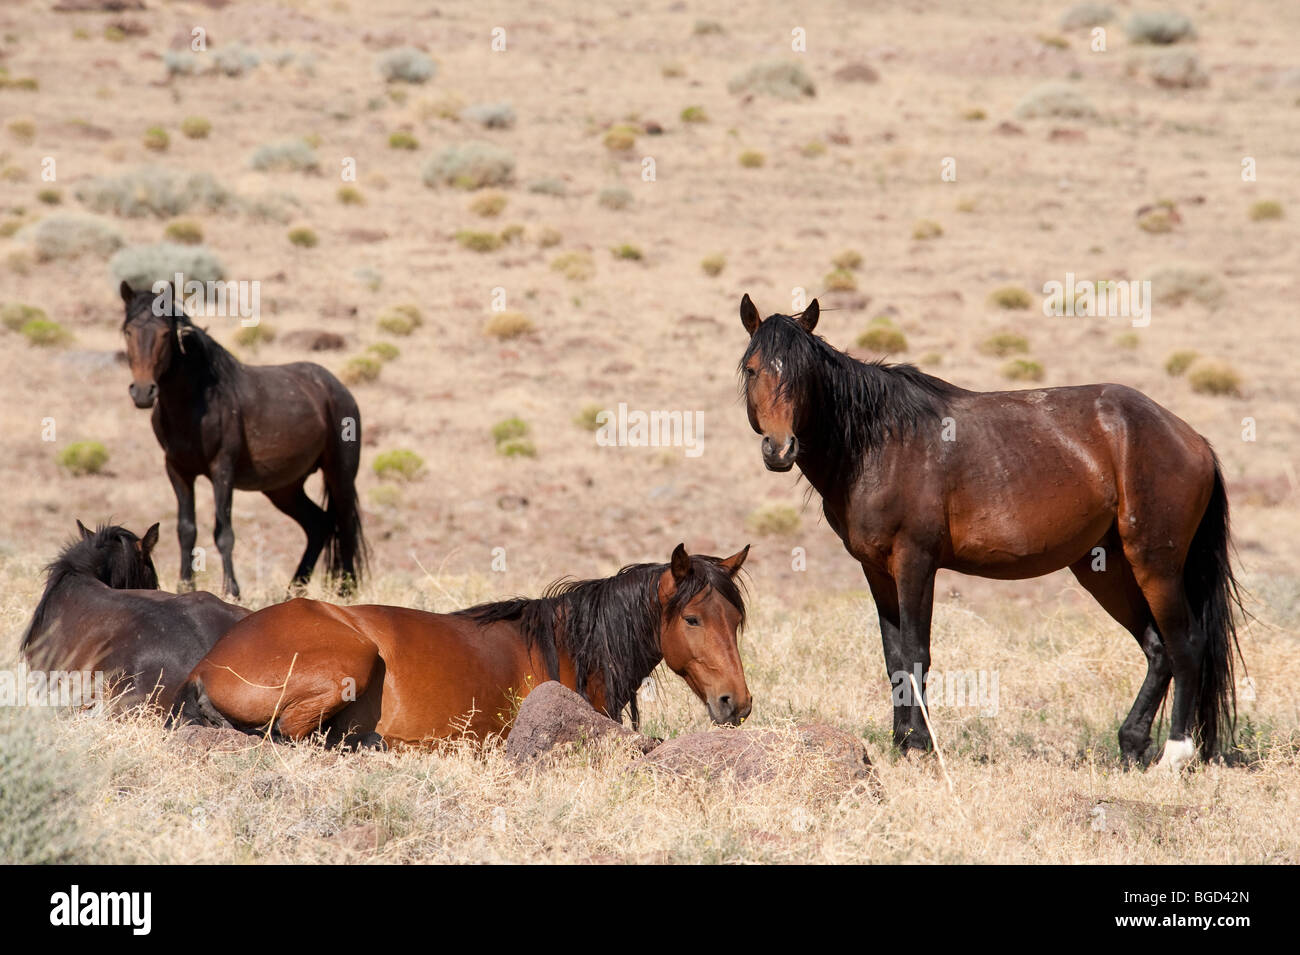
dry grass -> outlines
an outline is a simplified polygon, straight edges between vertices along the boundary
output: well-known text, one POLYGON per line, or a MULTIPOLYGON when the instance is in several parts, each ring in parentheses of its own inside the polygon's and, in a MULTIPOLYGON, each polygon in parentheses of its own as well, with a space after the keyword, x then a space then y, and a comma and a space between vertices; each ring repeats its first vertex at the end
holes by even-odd
MULTIPOLYGON (((932 715, 954 789, 950 795, 934 758, 897 761, 887 748, 889 712, 878 633, 865 593, 846 593, 794 603, 759 599, 742 646, 756 709, 746 728, 823 720, 865 736, 885 797, 827 789, 810 759, 790 750, 790 770, 771 783, 736 792, 725 780, 684 782, 625 768, 623 759, 603 751, 579 751, 546 772, 515 769, 496 745, 451 747, 443 753, 334 753, 309 745, 282 748, 251 739, 243 752, 200 754, 176 747, 154 716, 119 722, 12 709, 0 712, 0 738, 26 773, 5 779, 4 806, 41 798, 40 818, 56 830, 37 845, 0 842, 11 856, 28 859, 59 846, 73 860, 159 862, 720 862, 1050 862, 1077 863, 1300 862, 1300 733, 1288 688, 1300 677, 1300 648, 1278 625, 1293 626, 1300 596, 1291 582, 1259 581, 1266 598, 1243 644, 1260 692, 1240 712, 1249 748, 1240 766, 1211 765, 1178 779, 1119 769, 1113 735, 1142 676, 1141 655, 1131 639, 1097 612, 1067 594, 1056 604, 1025 611, 1008 604, 992 619, 946 604, 935 615, 936 668, 988 670, 1000 675, 997 716, 934 704, 932 715), (1089 810, 1101 800, 1131 800, 1153 808, 1145 823, 1115 832, 1095 832, 1089 810), (1160 812, 1160 807, 1188 807, 1186 814, 1160 812)), ((431 577, 413 581, 386 579, 357 598, 445 609, 481 598, 491 581, 431 577)), ((646 731, 663 735, 708 729, 704 709, 675 675, 660 672, 656 700, 642 703, 646 731)), ((35 595, 30 562, 4 561, 6 629, 13 634, 35 595)), ((254 584, 254 603, 276 595, 254 584)))

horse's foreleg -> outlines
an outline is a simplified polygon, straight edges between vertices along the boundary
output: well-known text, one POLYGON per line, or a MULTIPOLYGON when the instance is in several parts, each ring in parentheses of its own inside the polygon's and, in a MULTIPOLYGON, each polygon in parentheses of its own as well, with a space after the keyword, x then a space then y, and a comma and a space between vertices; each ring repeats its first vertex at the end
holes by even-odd
POLYGON ((908 574, 906 583, 864 565, 864 570, 877 607, 885 661, 891 686, 891 702, 893 706, 893 736, 895 745, 905 752, 909 749, 928 750, 932 743, 920 708, 930 664, 929 643, 933 588, 933 570, 927 575, 908 574), (922 695, 919 699, 911 686, 913 676, 922 695))
POLYGON ((233 469, 221 469, 214 472, 211 477, 215 503, 215 523, 214 540, 221 556, 223 572, 223 585, 226 593, 236 598, 241 595, 235 576, 233 564, 233 550, 235 539, 231 517, 233 494, 233 469))
POLYGON ((180 568, 178 590, 182 592, 194 590, 193 573, 193 561, 197 530, 195 512, 194 479, 192 475, 182 474, 168 461, 166 465, 167 474, 177 499, 177 528, 180 551, 180 568))
POLYGON ((292 582, 292 586, 303 586, 308 582, 329 534, 330 520, 326 513, 307 496, 301 482, 296 485, 265 493, 271 502, 283 513, 294 519, 303 529, 307 537, 306 546, 292 582))

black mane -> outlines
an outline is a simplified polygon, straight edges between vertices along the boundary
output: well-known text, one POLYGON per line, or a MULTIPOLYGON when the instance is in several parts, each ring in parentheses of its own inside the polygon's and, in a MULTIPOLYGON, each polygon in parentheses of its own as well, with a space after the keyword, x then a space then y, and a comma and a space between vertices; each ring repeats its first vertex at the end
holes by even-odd
POLYGON ((751 357, 758 353, 765 367, 775 373, 778 360, 781 395, 793 403, 795 413, 794 430, 801 447, 800 456, 811 455, 829 472, 851 478, 857 475, 870 456, 889 440, 907 437, 925 422, 941 418, 950 399, 964 391, 911 365, 859 361, 801 327, 792 316, 777 314, 759 323, 740 362, 741 375, 751 357))
MULTIPOLYGON (((591 675, 603 674, 608 715, 617 720, 629 705, 634 726, 640 725, 636 693, 641 682, 662 660, 660 637, 661 609, 658 593, 659 581, 669 564, 645 564, 627 565, 612 577, 579 581, 560 581, 551 585, 540 599, 517 598, 475 606, 456 612, 471 617, 479 624, 507 621, 517 622, 526 645, 542 652, 551 679, 558 679, 558 650, 561 646, 574 661, 578 692, 586 697, 586 684, 591 675)), ((691 555, 691 573, 679 583, 666 611, 674 615, 699 594, 716 591, 739 611, 742 625, 745 617, 744 598, 737 583, 716 557, 691 555)))
POLYGON ((140 538, 124 527, 113 525, 101 525, 88 537, 79 537, 66 545, 57 558, 46 567, 46 585, 41 599, 20 645, 21 650, 27 649, 33 635, 42 629, 51 596, 62 582, 72 576, 88 576, 114 589, 158 589, 158 579, 151 560, 141 559, 138 549, 140 538))

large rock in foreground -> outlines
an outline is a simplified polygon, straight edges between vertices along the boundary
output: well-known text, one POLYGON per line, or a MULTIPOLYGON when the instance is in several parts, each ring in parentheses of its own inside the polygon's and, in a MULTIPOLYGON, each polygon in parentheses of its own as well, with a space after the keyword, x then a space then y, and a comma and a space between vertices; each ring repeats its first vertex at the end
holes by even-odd
POLYGON ((568 744, 589 745, 607 740, 624 740, 636 751, 647 753, 657 745, 657 741, 627 728, 597 712, 580 695, 555 681, 549 681, 541 684, 524 698, 507 738, 506 754, 513 761, 524 764, 531 763, 555 749, 568 744))
POLYGON ((824 778, 811 781, 828 788, 847 789, 864 782, 873 792, 878 792, 878 783, 863 741, 851 734, 825 724, 803 724, 788 730, 719 730, 689 734, 666 741, 645 757, 643 762, 673 775, 713 779, 729 778, 741 786, 769 783, 784 775, 795 774, 806 779, 815 772, 824 778))

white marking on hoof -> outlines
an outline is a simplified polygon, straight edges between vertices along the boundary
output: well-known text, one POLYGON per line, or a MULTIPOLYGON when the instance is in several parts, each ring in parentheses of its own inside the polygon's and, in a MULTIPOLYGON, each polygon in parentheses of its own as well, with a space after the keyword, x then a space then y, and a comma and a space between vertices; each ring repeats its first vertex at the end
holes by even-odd
POLYGON ((1195 756, 1195 750, 1192 740, 1190 738, 1181 740, 1170 739, 1166 742, 1159 765, 1162 770, 1168 773, 1176 774, 1195 756))

